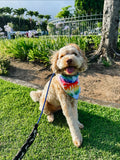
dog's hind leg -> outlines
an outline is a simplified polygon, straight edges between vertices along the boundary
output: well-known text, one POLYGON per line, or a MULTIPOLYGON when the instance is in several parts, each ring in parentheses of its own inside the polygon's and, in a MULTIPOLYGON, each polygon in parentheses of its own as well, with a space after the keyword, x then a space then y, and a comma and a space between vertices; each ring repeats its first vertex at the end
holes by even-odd
MULTIPOLYGON (((47 115, 48 122, 51 122, 51 124, 54 120, 54 114, 53 114, 55 110, 55 107, 53 106, 49 103, 48 103, 47 99, 46 101, 43 112, 46 116, 47 115)), ((40 99, 40 104, 39 108, 42 112, 43 105, 45 100, 45 97, 42 95, 40 99)))
MULTIPOLYGON (((51 122, 51 124, 54 120, 54 113, 62 108, 59 106, 57 106, 57 107, 47 101, 46 102, 44 108, 43 114, 44 113, 46 115, 47 115, 48 122, 51 122)), ((42 110, 45 98, 43 95, 42 95, 40 99, 40 105, 39 109, 42 110)))

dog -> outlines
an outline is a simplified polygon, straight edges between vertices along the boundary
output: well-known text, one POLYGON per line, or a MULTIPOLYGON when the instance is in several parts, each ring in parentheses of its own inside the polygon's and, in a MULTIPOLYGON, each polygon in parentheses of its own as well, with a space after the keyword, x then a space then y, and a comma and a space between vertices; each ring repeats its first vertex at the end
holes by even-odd
MULTIPOLYGON (((82 136, 80 131, 84 126, 78 120, 77 103, 78 97, 79 99, 80 88, 79 81, 78 77, 79 73, 85 71, 87 68, 87 59, 84 52, 80 49, 78 45, 74 44, 68 44, 53 54, 52 58, 51 59, 51 68, 53 72, 55 75, 52 80, 51 83, 48 94, 47 99, 43 113, 47 115, 47 118, 49 122, 53 122, 54 120, 54 112, 58 111, 58 110, 62 109, 63 114, 65 117, 67 121, 71 134, 73 142, 76 147, 80 147, 83 141, 82 136)), ((42 110, 43 105, 45 98, 49 82, 48 81, 43 90, 32 91, 31 90, 30 95, 33 101, 39 101, 40 105, 39 109, 42 110)))

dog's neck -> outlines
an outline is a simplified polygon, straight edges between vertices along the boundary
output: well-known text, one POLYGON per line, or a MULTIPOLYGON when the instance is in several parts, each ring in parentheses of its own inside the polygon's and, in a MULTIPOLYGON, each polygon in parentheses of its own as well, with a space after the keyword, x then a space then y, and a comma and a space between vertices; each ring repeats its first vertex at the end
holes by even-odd
POLYGON ((77 79, 78 81, 78 74, 74 75, 68 75, 58 74, 58 76, 60 76, 65 82, 70 83, 74 83, 77 79))
POLYGON ((58 80, 61 86, 68 95, 76 99, 80 98, 79 97, 79 94, 81 90, 79 83, 79 80, 78 75, 71 76, 58 74, 58 76, 57 74, 58 80))

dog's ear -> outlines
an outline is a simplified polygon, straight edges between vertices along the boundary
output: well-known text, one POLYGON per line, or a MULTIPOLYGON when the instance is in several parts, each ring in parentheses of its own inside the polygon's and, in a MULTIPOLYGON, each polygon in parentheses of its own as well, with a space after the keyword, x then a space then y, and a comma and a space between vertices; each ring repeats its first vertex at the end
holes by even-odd
POLYGON ((82 65, 79 69, 79 72, 83 72, 87 70, 87 60, 84 60, 84 61, 82 65))
POLYGON ((54 74, 55 73, 58 71, 57 62, 59 53, 58 50, 55 54, 54 52, 53 55, 51 57, 51 65, 52 63, 51 68, 54 74))

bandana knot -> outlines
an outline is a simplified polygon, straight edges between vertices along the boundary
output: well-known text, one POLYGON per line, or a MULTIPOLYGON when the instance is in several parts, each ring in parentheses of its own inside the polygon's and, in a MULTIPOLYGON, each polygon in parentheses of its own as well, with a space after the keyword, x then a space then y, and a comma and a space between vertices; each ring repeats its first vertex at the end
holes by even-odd
POLYGON ((76 101, 79 97, 79 94, 81 91, 79 80, 78 75, 73 76, 69 76, 58 74, 58 79, 62 87, 67 94, 72 97, 76 99, 76 101))

